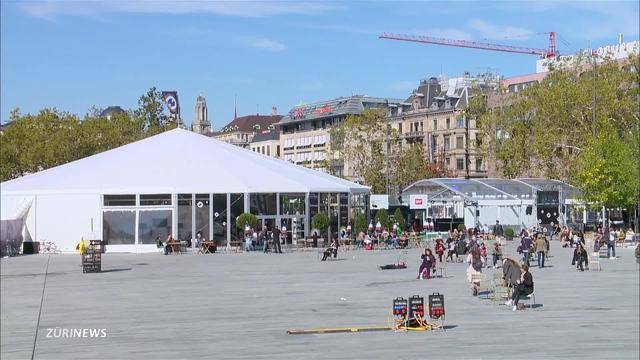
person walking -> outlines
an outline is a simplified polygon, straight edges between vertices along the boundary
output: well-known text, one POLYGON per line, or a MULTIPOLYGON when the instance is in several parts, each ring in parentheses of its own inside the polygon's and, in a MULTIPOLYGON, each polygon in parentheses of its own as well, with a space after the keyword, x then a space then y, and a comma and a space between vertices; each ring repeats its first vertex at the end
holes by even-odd
POLYGON ((529 266, 529 255, 532 242, 531 238, 527 235, 528 236, 523 237, 521 241, 520 247, 520 251, 522 254, 522 262, 528 266, 529 266))
POLYGON ((493 244, 492 251, 492 258, 493 268, 496 268, 498 260, 502 260, 502 251, 500 243, 496 240, 493 244))
POLYGON ((538 234, 535 241, 535 249, 537 253, 538 268, 544 268, 545 262, 545 258, 547 250, 547 244, 546 237, 542 234, 538 234))
POLYGON ((588 255, 582 244, 578 244, 575 249, 574 252, 572 263, 572 265, 576 265, 576 261, 577 263, 577 269, 581 271, 584 271, 584 264, 588 264, 588 255))
POLYGON ((473 296, 477 296, 480 286, 480 282, 474 282, 473 277, 474 274, 478 274, 482 272, 482 259, 479 251, 477 247, 471 250, 467 257, 467 262, 469 265, 467 269, 467 278, 470 284, 472 290, 473 296))
POLYGON ((417 279, 420 279, 425 271, 426 269, 426 279, 430 279, 432 269, 435 268, 436 260, 432 253, 431 249, 425 249, 423 254, 421 255, 422 263, 420 267, 417 279))
POLYGON ((273 252, 276 253, 282 253, 280 240, 281 236, 281 232, 279 227, 276 227, 273 232, 273 252))
POLYGON ((607 256, 611 259, 616 259, 615 246, 616 239, 615 232, 610 227, 607 232, 607 234, 605 234, 605 240, 607 247, 607 256))
POLYGON ((439 262, 442 262, 442 257, 444 253, 445 248, 444 247, 443 240, 441 239, 437 239, 436 242, 436 253, 438 254, 439 262))

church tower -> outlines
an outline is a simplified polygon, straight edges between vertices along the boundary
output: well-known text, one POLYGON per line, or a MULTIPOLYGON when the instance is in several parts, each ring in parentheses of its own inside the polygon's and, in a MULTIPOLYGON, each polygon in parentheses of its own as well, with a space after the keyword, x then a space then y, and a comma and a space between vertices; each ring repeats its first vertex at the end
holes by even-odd
POLYGON ((205 98, 201 95, 199 95, 196 100, 195 109, 195 118, 192 125, 192 131, 201 134, 205 134, 211 131, 211 125, 208 119, 208 112, 205 98))

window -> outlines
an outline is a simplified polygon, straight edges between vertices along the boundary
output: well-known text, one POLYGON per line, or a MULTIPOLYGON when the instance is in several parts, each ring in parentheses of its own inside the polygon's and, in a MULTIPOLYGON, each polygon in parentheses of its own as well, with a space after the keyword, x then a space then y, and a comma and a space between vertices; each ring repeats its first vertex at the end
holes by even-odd
POLYGON ((104 206, 136 206, 136 195, 104 195, 104 206))
POLYGON ((464 118, 462 117, 458 117, 456 120, 456 127, 459 128, 464 128, 465 126, 464 118))
POLYGON ((135 244, 135 211, 103 211, 103 240, 106 245, 110 245, 135 244))
POLYGON ((438 126, 437 127, 438 122, 437 119, 433 119, 433 129, 434 131, 437 130, 438 126))
POLYGON ((398 131, 401 135, 402 133, 402 123, 398 123, 398 131))
POLYGON ((476 161, 476 170, 478 171, 482 171, 482 160, 481 158, 477 158, 476 161))
POLYGON ((444 150, 450 150, 450 136, 446 135, 448 136, 444 136, 444 150))
POLYGON ((419 124, 420 126, 420 131, 419 129, 420 132, 424 131, 423 122, 420 122, 419 124))
POLYGON ((178 240, 184 240, 192 238, 192 198, 192 194, 178 194, 178 229, 177 234, 178 240))
POLYGON ((243 239, 243 229, 238 229, 236 225, 236 220, 238 216, 244 213, 244 194, 230 194, 230 206, 229 204, 230 212, 230 216, 231 222, 230 226, 231 232, 231 240, 237 241, 243 239))
POLYGON ((265 155, 270 156, 270 146, 267 146, 266 151, 267 149, 267 154, 265 155))
POLYGON ((456 148, 459 149, 463 149, 464 147, 464 138, 462 136, 458 136, 457 138, 456 136, 456 148))
POLYGON ((172 203, 170 194, 152 194, 150 195, 140 195, 140 206, 170 206, 172 203))
POLYGON ((280 157, 280 145, 277 145, 276 148, 276 156, 279 157, 280 157))
POLYGON ((276 194, 272 193, 264 194, 259 193, 257 194, 250 194, 250 212, 255 215, 276 215, 276 194))
POLYGON ((226 244, 227 234, 227 194, 213 194, 213 202, 212 206, 213 220, 213 239, 219 247, 220 246, 226 244))
POLYGON ((459 170, 464 170, 464 159, 456 159, 456 169, 459 170))
POLYGON ((172 210, 145 210, 139 211, 138 230, 138 244, 156 244, 156 240, 165 241, 170 231, 172 219, 172 210))
POLYGON ((446 129, 450 129, 450 124, 451 126, 450 122, 451 124, 450 118, 446 118, 446 129))
POLYGON ((305 214, 305 194, 280 194, 280 211, 281 215, 290 215, 305 214))

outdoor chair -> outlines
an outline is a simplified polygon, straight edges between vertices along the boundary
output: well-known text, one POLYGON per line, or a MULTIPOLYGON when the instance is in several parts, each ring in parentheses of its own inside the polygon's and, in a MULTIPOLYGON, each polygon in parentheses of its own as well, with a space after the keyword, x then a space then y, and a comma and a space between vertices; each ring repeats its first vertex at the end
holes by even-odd
POLYGON ((518 303, 527 302, 528 302, 531 309, 533 309, 536 304, 535 291, 530 294, 525 296, 520 296, 518 301, 520 302, 518 303))
POLYGON ((600 254, 597 252, 593 252, 588 260, 588 262, 587 266, 590 271, 593 270, 598 270, 598 271, 602 270, 600 260, 600 254))
POLYGON ((439 263, 436 267, 436 277, 446 278, 447 276, 446 267, 443 263, 439 263))

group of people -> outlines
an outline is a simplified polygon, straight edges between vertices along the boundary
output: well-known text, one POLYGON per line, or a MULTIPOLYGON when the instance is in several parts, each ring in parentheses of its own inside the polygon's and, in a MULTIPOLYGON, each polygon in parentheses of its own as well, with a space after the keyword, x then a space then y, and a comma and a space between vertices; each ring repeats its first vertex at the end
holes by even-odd
MULTIPOLYGON (((211 241, 207 241, 202 232, 198 231, 195 238, 193 242, 189 239, 183 242, 185 246, 190 247, 206 249, 206 252, 211 253, 215 253, 217 250, 217 246, 215 242, 211 241)), ((162 250, 164 255, 168 255, 174 252, 178 252, 179 250, 175 251, 177 246, 181 246, 181 242, 176 241, 173 237, 170 231, 165 241, 162 241, 158 235, 155 240, 157 247, 162 250)))
POLYGON ((281 243, 286 241, 286 229, 281 230, 278 226, 271 231, 264 225, 260 231, 255 231, 254 229, 250 228, 245 231, 244 246, 245 251, 254 251, 258 246, 262 246, 263 252, 267 254, 270 250, 274 253, 282 253, 281 243), (273 249, 268 246, 272 243, 273 249))
POLYGON ((550 252, 550 244, 546 234, 546 229, 542 229, 534 229, 530 232, 526 229, 521 230, 521 242, 517 249, 517 252, 522 255, 522 262, 528 266, 530 266, 530 259, 534 252, 537 256, 538 268, 545 268, 545 260, 550 252))

